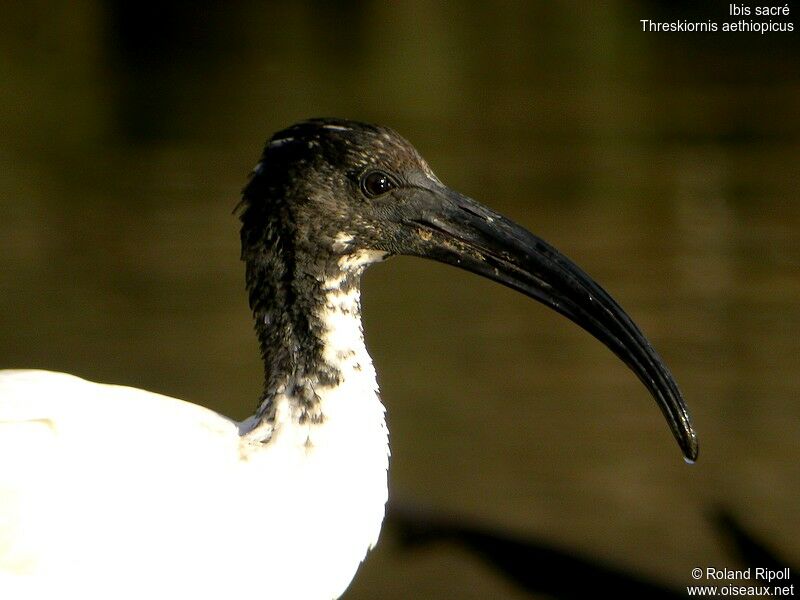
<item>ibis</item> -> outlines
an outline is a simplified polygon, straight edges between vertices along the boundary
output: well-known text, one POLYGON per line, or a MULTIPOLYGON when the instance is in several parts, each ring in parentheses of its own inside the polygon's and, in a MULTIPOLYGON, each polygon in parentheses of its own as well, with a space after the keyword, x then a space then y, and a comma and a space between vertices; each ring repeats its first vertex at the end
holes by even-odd
POLYGON ((0 598, 240 598, 294 600, 331 600, 342 596, 365 556, 378 540, 387 500, 388 433, 374 368, 363 339, 359 282, 366 267, 398 254, 428 258, 470 271, 525 294, 567 317, 603 343, 636 374, 656 401, 687 460, 697 458, 697 440, 682 394, 667 367, 638 327, 608 293, 558 250, 511 220, 444 185, 412 145, 391 129, 342 119, 310 119, 273 134, 249 178, 237 209, 247 290, 264 367, 263 387, 251 417, 238 422, 194 403, 135 388, 91 382, 69 374, 37 370, 0 371, 0 598))

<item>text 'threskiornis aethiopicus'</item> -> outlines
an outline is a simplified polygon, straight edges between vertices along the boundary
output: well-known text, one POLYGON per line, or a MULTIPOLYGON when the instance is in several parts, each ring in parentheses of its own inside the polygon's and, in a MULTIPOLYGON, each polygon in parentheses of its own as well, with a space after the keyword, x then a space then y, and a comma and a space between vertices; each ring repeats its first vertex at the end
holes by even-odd
POLYGON ((687 459, 697 458, 697 442, 683 398, 670 372, 639 329, 607 292, 561 253, 522 227, 443 184, 409 143, 390 129, 345 120, 314 119, 287 128, 271 137, 245 189, 239 210, 246 283, 264 365, 264 388, 254 415, 238 423, 203 407, 138 389, 93 383, 65 374, 41 371, 3 371, 0 383, 0 596, 33 599, 46 593, 87 598, 131 597, 258 598, 329 600, 341 596, 379 534, 387 495, 388 437, 373 366, 364 344, 360 314, 360 279, 365 267, 394 255, 420 256, 460 267, 524 293, 569 318, 602 342, 630 367, 653 395, 687 459))

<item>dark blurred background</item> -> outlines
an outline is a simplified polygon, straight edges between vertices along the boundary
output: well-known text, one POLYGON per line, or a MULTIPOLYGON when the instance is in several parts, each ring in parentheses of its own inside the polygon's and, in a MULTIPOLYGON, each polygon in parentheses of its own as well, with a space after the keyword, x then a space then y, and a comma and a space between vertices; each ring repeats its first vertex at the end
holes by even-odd
MULTIPOLYGON (((365 328, 390 416, 392 494, 612 563, 676 588, 689 584, 692 567, 736 567, 707 518, 709 507, 723 505, 794 564, 800 563, 800 197, 800 33, 643 33, 638 19, 727 21, 727 3, 662 2, 279 2, 83 2, 3 3, 0 54, 0 366, 63 370, 96 380, 128 384, 185 398, 241 419, 256 405, 261 371, 245 297, 233 206, 266 138, 277 129, 309 116, 340 116, 391 125, 414 143, 444 181, 522 223, 564 251, 609 289, 649 335, 683 386, 702 442, 699 464, 686 466, 656 406, 636 378, 601 345, 570 323, 521 296, 470 275, 415 259, 396 259, 367 273, 364 285, 365 328)), ((459 547, 443 544, 424 552, 403 552, 388 529, 351 586, 348 598, 528 598, 459 547)))

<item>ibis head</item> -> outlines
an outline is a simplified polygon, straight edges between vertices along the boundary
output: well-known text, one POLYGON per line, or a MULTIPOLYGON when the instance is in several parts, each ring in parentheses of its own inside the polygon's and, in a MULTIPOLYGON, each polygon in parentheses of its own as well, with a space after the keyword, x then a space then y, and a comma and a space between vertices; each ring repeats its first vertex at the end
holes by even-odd
MULTIPOLYGON (((697 459, 697 440, 683 396, 667 366, 634 321, 600 285, 558 250, 523 227, 470 198, 444 185, 410 143, 390 129, 346 120, 314 119, 297 124, 275 134, 269 141, 244 193, 242 227, 243 257, 247 263, 251 305, 257 313, 271 292, 259 280, 260 264, 271 261, 276 252, 282 252, 281 269, 304 273, 316 281, 334 281, 347 286, 352 265, 361 267, 393 255, 407 255, 428 258, 470 271, 525 294, 567 317, 605 345, 635 373, 655 399, 687 460, 697 459)), ((271 293, 290 293, 281 288, 271 293)))

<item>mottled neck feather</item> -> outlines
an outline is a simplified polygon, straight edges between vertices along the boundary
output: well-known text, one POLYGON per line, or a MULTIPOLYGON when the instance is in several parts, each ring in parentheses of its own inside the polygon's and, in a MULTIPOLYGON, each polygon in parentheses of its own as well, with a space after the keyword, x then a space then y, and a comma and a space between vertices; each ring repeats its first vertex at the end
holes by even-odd
MULTIPOLYGON (((270 219, 274 214, 262 214, 255 218, 246 212, 242 217, 242 258, 246 264, 246 283, 264 367, 264 387, 253 425, 274 422, 278 398, 289 400, 292 412, 299 424, 321 422, 324 417, 321 394, 342 384, 345 376, 361 375, 362 362, 370 361, 364 345, 360 311, 360 279, 366 264, 383 259, 384 253, 363 251, 345 255, 322 252, 313 257, 306 248, 298 249, 285 218, 279 227, 270 219), (251 222, 259 223, 259 227, 248 227, 251 222)), ((264 205, 250 204, 245 210, 251 212, 264 205)), ((370 363, 362 375, 374 374, 370 363)))
MULTIPOLYGON (((272 419, 272 399, 279 393, 295 400, 302 412, 302 419, 319 419, 319 399, 314 387, 337 385, 341 376, 338 369, 326 361, 324 355, 324 341, 325 327, 321 320, 326 298, 320 276, 309 273, 306 265, 298 265, 298 258, 292 247, 284 246, 279 239, 273 241, 270 248, 261 248, 259 253, 246 259, 246 281, 264 368, 264 385, 259 412, 261 418, 272 419)), ((346 283, 357 288, 359 282, 354 278, 346 283)))

